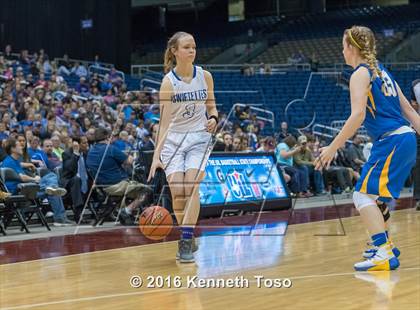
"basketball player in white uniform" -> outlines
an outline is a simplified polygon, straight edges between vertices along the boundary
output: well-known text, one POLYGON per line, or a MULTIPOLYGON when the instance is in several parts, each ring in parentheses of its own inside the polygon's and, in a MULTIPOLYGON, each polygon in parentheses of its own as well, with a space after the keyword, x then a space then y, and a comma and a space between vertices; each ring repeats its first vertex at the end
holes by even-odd
POLYGON ((213 80, 211 74, 199 67, 193 65, 196 54, 196 46, 193 36, 184 32, 177 32, 169 40, 165 55, 165 69, 167 73, 163 79, 160 91, 160 101, 161 115, 159 132, 150 173, 149 180, 154 176, 156 169, 160 167, 164 169, 171 191, 173 208, 178 222, 181 228, 181 236, 177 257, 182 263, 194 262, 193 253, 194 249, 193 234, 194 227, 198 219, 200 209, 199 184, 204 177, 204 171, 211 149, 211 138, 216 129, 218 121, 218 113, 216 108, 213 87, 213 80))

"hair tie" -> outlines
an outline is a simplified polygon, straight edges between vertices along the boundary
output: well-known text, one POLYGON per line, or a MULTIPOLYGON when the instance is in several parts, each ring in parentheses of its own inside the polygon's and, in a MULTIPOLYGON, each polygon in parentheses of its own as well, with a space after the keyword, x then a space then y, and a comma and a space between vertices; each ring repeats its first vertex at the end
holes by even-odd
POLYGON ((360 49, 361 51, 362 49, 362 48, 355 40, 352 36, 351 31, 352 30, 348 31, 349 36, 353 44, 354 45, 360 49))

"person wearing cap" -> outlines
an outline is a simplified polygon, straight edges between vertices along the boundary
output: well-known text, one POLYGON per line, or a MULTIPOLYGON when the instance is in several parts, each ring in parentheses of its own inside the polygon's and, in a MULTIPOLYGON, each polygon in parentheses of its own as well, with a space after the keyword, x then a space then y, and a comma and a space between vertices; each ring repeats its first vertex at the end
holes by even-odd
POLYGON ((308 180, 302 171, 294 167, 294 155, 300 151, 302 147, 297 145, 296 137, 290 135, 284 138, 282 142, 278 144, 275 150, 275 154, 277 159, 277 164, 281 170, 291 177, 289 186, 292 193, 296 194, 300 198, 306 198, 311 197, 314 195, 308 191, 308 180))
POLYGON ((295 153, 293 158, 295 165, 298 169, 302 171, 307 179, 307 184, 313 183, 316 195, 321 195, 325 194, 325 188, 323 180, 322 173, 314 169, 314 158, 311 152, 307 146, 308 141, 306 135, 302 135, 298 137, 298 144, 300 148, 299 152, 295 153))
MULTIPOLYGON (((420 211, 420 135, 417 135, 417 153, 416 164, 414 170, 414 190, 413 197, 416 202, 416 210, 420 211)), ((420 114, 420 78, 412 82, 411 93, 411 104, 414 109, 420 114)))

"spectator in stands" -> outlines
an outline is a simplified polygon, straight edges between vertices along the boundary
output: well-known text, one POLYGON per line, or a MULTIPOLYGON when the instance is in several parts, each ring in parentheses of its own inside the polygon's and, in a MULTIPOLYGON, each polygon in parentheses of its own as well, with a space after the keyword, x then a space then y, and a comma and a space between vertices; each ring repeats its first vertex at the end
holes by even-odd
POLYGON ((87 137, 83 136, 78 139, 74 139, 72 147, 67 149, 62 153, 63 166, 60 182, 65 189, 70 193, 71 199, 75 212, 75 218, 76 222, 79 222, 81 213, 84 205, 84 197, 88 191, 88 177, 86 164, 86 160, 89 147, 87 137))
POLYGON ((254 149, 250 146, 249 142, 250 143, 248 136, 244 136, 246 135, 242 136, 241 143, 241 151, 244 152, 252 152, 253 150, 254 149))
POLYGON ((119 150, 126 153, 133 149, 132 145, 128 142, 129 136, 129 135, 127 131, 124 130, 120 132, 117 139, 113 142, 113 145, 119 150))
POLYGON ((39 148, 40 143, 40 139, 35 136, 30 139, 26 139, 30 141, 30 147, 28 148, 28 152, 31 162, 37 167, 42 168, 46 167, 47 157, 44 151, 39 148))
POLYGON ((270 65, 269 64, 265 64, 264 66, 264 70, 263 74, 267 75, 271 75, 272 73, 272 69, 270 65))
POLYGON ((150 110, 144 114, 144 118, 145 122, 150 122, 155 123, 159 122, 160 116, 160 114, 159 105, 155 104, 157 105, 151 105, 150 110))
POLYGON ((88 74, 88 72, 85 66, 79 62, 75 62, 75 64, 71 71, 71 73, 75 74, 76 75, 80 78, 85 77, 83 78, 87 78, 88 74))
POLYGON ((308 190, 308 186, 307 179, 303 172, 293 166, 293 159, 294 155, 301 151, 301 147, 296 146, 297 142, 294 136, 288 135, 282 142, 277 145, 275 152, 277 160, 277 165, 287 174, 291 177, 290 186, 291 191, 299 197, 304 198, 314 196, 308 190))
POLYGON ((361 168, 366 161, 365 157, 363 155, 363 149, 361 145, 362 141, 361 137, 357 135, 356 134, 353 138, 353 143, 348 147, 347 152, 348 159, 350 160, 351 166, 353 170, 358 172, 359 174, 361 169, 361 168))
POLYGON ((86 82, 86 78, 84 77, 80 77, 79 82, 76 86, 75 89, 77 92, 83 96, 88 97, 90 96, 89 84, 86 82))
POLYGON ((46 160, 44 157, 44 161, 45 163, 47 168, 53 171, 58 167, 62 167, 61 157, 58 157, 53 151, 53 143, 51 140, 47 139, 43 141, 43 150, 46 155, 46 160))
POLYGON ((306 183, 311 184, 310 180, 314 184, 315 194, 318 195, 325 195, 325 188, 323 180, 322 173, 314 169, 314 159, 310 150, 307 146, 308 138, 304 135, 298 137, 298 147, 301 149, 293 155, 293 161, 296 168, 303 172, 304 175, 307 180, 306 183))
POLYGON ((94 57, 94 66, 99 66, 97 67, 101 66, 101 62, 100 61, 99 56, 97 53, 94 57))
POLYGON ((335 158, 332 162, 329 169, 323 171, 325 178, 325 184, 332 184, 332 191, 338 192, 350 192, 353 190, 352 173, 352 169, 341 166, 337 160, 337 154, 335 158), (334 187, 334 184, 337 184, 339 188, 339 191, 334 187))
POLYGON ((3 55, 0 55, 0 74, 4 73, 2 72, 6 70, 7 66, 6 61, 3 55))
POLYGON ((109 74, 109 79, 112 84, 118 87, 120 87, 122 85, 123 81, 121 76, 114 67, 112 67, 109 74))
POLYGON ((7 154, 4 147, 6 143, 7 140, 0 140, 0 163, 4 161, 4 160, 7 156, 7 154))
POLYGON ((16 57, 12 55, 12 46, 9 44, 8 43, 5 47, 4 54, 3 53, 5 60, 9 61, 13 61, 16 60, 16 57))
POLYGON ((66 216, 64 206, 61 197, 66 194, 66 189, 58 187, 58 183, 57 176, 52 172, 45 174, 42 178, 38 176, 32 177, 26 174, 21 165, 20 159, 23 154, 21 146, 15 139, 9 139, 6 144, 6 152, 8 155, 2 163, 2 167, 13 169, 18 175, 21 181, 6 181, 6 186, 12 194, 17 194, 18 190, 18 183, 32 182, 39 183, 40 187, 40 198, 45 197, 47 198, 53 210, 54 216, 54 226, 64 226, 73 225, 74 223, 68 220, 66 216))
POLYGON ((136 137, 141 140, 146 134, 149 134, 149 132, 144 126, 144 121, 140 119, 136 129, 136 137))
POLYGON ((141 139, 138 146, 138 149, 142 151, 153 151, 155 148, 155 144, 153 140, 152 139, 152 134, 150 133, 146 133, 141 139))
POLYGON ((270 145, 270 141, 271 143, 273 142, 269 140, 269 137, 265 137, 265 138, 260 139, 260 144, 259 148, 256 149, 256 152, 270 152, 271 150, 270 145))
POLYGON ((128 174, 125 168, 126 165, 131 165, 133 161, 132 157, 125 154, 112 145, 107 146, 110 137, 110 133, 107 129, 100 127, 95 130, 95 136, 96 144, 93 145, 89 151, 86 161, 86 165, 88 170, 92 176, 97 176, 96 184, 110 185, 119 183, 120 181, 128 179, 128 174))
POLYGON ((287 122, 283 121, 281 124, 281 126, 280 131, 278 136, 278 140, 281 141, 287 137, 294 134, 289 131, 289 127, 287 122))
POLYGON ((240 136, 234 136, 232 146, 232 151, 235 152, 239 152, 243 151, 242 146, 243 148, 242 137, 240 136))
POLYGON ((43 68, 43 72, 46 74, 51 74, 53 72, 53 68, 47 56, 44 61, 42 66, 43 68))
POLYGON ((24 169, 26 174, 31 176, 35 176, 36 171, 36 167, 35 166, 31 161, 28 151, 28 147, 27 142, 25 135, 21 134, 18 134, 15 138, 20 145, 22 149, 22 156, 20 159, 21 163, 21 167, 24 169))
POLYGON ((5 123, 1 122, 0 125, 0 140, 7 140, 9 136, 9 133, 6 127, 5 123))
POLYGON ((28 50, 24 49, 25 50, 21 50, 20 55, 18 60, 21 65, 29 65, 31 63, 30 59, 28 55, 28 50))
POLYGON ((72 67, 68 59, 68 55, 66 53, 63 57, 63 60, 60 62, 61 64, 58 69, 58 70, 57 74, 60 76, 69 76, 71 73, 71 71, 70 71, 72 67))
POLYGON ((233 149, 233 138, 231 133, 227 132, 226 131, 223 135, 224 151, 227 152, 231 152, 233 149))
POLYGON ((350 174, 352 181, 357 181, 360 177, 360 173, 352 169, 352 164, 349 158, 348 159, 347 150, 343 147, 339 149, 338 148, 337 153, 335 159, 335 165, 345 167, 347 168, 350 174))
POLYGON ((113 88, 112 82, 110 78, 109 74, 105 74, 103 81, 101 81, 100 86, 100 88, 102 92, 107 92, 111 90, 111 94, 112 92, 112 86, 113 88))

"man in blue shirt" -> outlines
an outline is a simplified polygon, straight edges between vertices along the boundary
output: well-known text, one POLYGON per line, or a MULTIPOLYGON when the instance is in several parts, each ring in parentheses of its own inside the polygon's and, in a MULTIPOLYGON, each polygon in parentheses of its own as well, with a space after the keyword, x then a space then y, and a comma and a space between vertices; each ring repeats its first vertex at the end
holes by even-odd
POLYGON ((293 166, 293 156, 301 151, 301 147, 295 147, 297 143, 296 139, 293 135, 289 135, 280 143, 276 147, 275 153, 277 160, 277 164, 291 177, 290 186, 291 191, 301 198, 314 196, 308 192, 308 183, 304 173, 298 169, 293 166))
POLYGON ((8 155, 3 162, 1 168, 12 168, 18 175, 21 181, 6 181, 5 184, 9 192, 13 194, 17 194, 17 188, 19 183, 32 182, 39 183, 41 192, 38 193, 39 197, 47 198, 52 208, 54 215, 54 226, 67 226, 75 224, 68 220, 65 213, 65 209, 61 197, 66 194, 66 190, 58 187, 58 183, 57 178, 53 172, 46 174, 42 179, 38 176, 33 177, 26 175, 21 165, 21 159, 23 155, 23 150, 20 144, 14 139, 9 139, 6 144, 6 152, 8 155))
POLYGON ((132 164, 133 160, 132 156, 128 156, 113 145, 108 145, 108 141, 111 133, 105 128, 97 128, 95 131, 95 138, 96 142, 90 149, 87 157, 86 164, 88 170, 94 178, 98 174, 96 181, 97 184, 106 185, 112 185, 128 179, 128 174, 123 166, 132 164))

